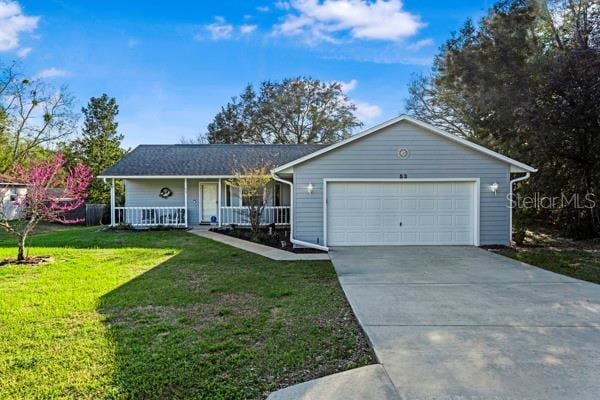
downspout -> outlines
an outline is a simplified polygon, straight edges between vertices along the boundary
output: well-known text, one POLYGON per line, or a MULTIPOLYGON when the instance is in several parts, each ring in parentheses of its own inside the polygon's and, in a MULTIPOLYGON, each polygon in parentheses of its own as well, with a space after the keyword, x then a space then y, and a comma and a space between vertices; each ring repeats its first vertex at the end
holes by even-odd
POLYGON ((530 172, 525 172, 527 173, 523 176, 510 180, 510 200, 511 202, 509 218, 510 234, 510 241, 512 244, 513 228, 513 209, 512 205, 513 197, 513 184, 527 179, 530 177, 530 172))
POLYGON ((294 236, 294 228, 293 224, 294 216, 294 188, 292 183, 279 177, 271 170, 271 175, 275 181, 289 185, 290 189, 290 239, 291 243, 297 245, 306 247, 313 248, 324 251, 329 251, 328 247, 323 246, 307 242, 295 239, 294 236))

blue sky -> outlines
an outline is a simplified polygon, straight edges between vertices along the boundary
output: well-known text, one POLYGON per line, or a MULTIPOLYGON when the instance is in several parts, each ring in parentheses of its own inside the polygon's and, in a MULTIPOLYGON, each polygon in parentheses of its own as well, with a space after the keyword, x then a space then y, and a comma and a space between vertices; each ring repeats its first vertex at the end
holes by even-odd
POLYGON ((182 136, 191 137, 205 130, 215 113, 247 84, 301 75, 343 83, 348 95, 359 107, 358 115, 367 127, 402 113, 411 74, 428 71, 437 48, 469 17, 478 18, 492 5, 492 1, 373 0, 368 2, 359 0, 197 1, 158 1, 0 0, 0 60, 20 59, 25 71, 32 76, 43 76, 56 85, 66 85, 77 100, 78 110, 90 97, 106 93, 116 98, 120 108, 119 123, 127 147, 143 143, 177 143, 182 136))

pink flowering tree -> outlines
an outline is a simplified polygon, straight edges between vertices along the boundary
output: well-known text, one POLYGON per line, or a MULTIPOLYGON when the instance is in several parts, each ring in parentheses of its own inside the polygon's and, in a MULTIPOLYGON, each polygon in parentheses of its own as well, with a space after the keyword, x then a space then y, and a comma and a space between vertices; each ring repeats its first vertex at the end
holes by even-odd
POLYGON ((9 233, 17 237, 18 241, 17 262, 25 262, 25 248, 28 237, 34 230, 40 221, 47 221, 65 223, 76 223, 81 221, 77 219, 70 219, 66 216, 67 212, 77 209, 83 204, 86 198, 86 191, 93 177, 89 168, 83 164, 79 164, 68 170, 65 170, 65 159, 62 153, 58 153, 51 160, 32 164, 26 168, 18 164, 14 169, 13 178, 18 182, 27 185, 27 195, 16 201, 22 218, 16 221, 10 221, 6 212, 0 208, 0 225, 9 233))

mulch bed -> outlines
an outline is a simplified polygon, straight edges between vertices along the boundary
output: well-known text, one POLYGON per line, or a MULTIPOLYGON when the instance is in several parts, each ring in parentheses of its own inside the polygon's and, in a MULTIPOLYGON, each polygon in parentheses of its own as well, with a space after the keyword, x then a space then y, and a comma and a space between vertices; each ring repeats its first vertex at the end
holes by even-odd
POLYGON ((52 257, 48 256, 37 256, 33 257, 28 257, 24 260, 20 261, 17 261, 16 258, 10 258, 4 259, 0 261, 0 266, 9 265, 35 265, 44 264, 52 261, 52 257))
POLYGON ((294 248, 289 239, 289 229, 273 228, 275 229, 266 228, 262 229, 258 235, 254 235, 250 229, 240 228, 223 227, 221 228, 212 228, 211 231, 222 234, 256 243, 298 254, 315 253, 325 253, 325 252, 317 249, 309 248, 294 248))

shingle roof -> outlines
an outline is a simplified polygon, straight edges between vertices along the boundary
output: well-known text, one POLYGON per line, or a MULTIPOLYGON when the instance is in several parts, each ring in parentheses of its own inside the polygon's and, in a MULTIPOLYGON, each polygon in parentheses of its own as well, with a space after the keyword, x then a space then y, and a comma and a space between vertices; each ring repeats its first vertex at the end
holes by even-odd
POLYGON ((206 176, 231 175, 235 169, 242 167, 252 168, 268 162, 272 168, 282 165, 316 151, 323 149, 327 145, 301 144, 287 144, 271 145, 249 144, 213 144, 185 145, 140 145, 126 155, 122 159, 101 174, 107 177, 132 176, 206 176))

